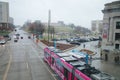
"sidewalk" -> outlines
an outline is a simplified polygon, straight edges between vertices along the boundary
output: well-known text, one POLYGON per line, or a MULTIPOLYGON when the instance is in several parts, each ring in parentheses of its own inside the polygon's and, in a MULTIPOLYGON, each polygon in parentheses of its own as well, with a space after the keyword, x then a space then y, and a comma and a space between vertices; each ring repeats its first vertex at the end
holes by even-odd
POLYGON ((33 38, 35 39, 31 39, 35 42, 36 46, 37 44, 40 48, 45 49, 43 48, 48 47, 40 41, 36 42, 36 38, 33 38))

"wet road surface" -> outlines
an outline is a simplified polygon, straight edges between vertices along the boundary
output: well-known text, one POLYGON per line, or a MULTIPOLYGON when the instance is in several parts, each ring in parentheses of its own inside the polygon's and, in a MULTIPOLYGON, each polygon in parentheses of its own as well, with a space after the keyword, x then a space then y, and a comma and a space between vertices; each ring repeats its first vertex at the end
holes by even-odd
POLYGON ((14 42, 13 38, 10 42, 9 41, 6 45, 5 43, 6 48, 5 49, 7 50, 3 51, 5 53, 4 56, 1 56, 5 58, 1 58, 0 56, 1 61, 0 62, 1 65, 0 70, 0 80, 56 80, 54 76, 53 75, 55 74, 51 73, 51 72, 43 61, 43 56, 40 56, 43 54, 43 50, 42 49, 38 49, 38 48, 34 42, 30 39, 29 40, 26 34, 22 34, 23 32, 22 33, 21 31, 20 36, 23 36, 23 39, 19 39, 18 42, 14 42))

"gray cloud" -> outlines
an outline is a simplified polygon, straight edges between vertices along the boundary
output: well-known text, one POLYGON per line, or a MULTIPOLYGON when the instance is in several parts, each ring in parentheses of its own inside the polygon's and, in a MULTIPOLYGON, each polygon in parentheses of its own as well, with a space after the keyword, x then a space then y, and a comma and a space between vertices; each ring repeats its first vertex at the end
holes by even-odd
POLYGON ((51 9, 51 20, 52 22, 56 22, 60 20, 61 20, 68 24, 69 23, 74 23, 75 25, 79 25, 89 28, 91 27, 91 20, 98 20, 96 19, 101 20, 103 16, 103 15, 101 11, 103 8, 104 10, 104 4, 109 2, 116 1, 114 0, 2 0, 5 1, 9 2, 10 8, 10 16, 14 18, 15 25, 16 24, 24 25, 22 24, 27 20, 33 20, 31 21, 37 20, 41 20, 43 22, 47 22, 48 20, 48 10, 51 9))

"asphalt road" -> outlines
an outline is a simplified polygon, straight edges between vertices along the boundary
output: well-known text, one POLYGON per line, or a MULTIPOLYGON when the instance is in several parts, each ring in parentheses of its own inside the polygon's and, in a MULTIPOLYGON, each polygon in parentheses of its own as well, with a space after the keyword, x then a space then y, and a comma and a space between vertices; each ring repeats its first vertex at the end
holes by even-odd
MULTIPOLYGON (((12 40, 9 42, 6 43, 4 47, 6 48, 2 49, 3 47, 1 48, 3 52, 0 53, 0 54, 4 52, 4 55, 0 56, 0 80, 56 80, 55 76, 54 78, 54 73, 52 73, 48 66, 44 63, 43 58, 43 50, 37 47, 35 43, 30 39, 28 39, 28 34, 22 31, 20 31, 16 32, 21 34, 19 35, 23 37, 23 39, 19 39, 18 42, 14 42, 13 37, 12 40)), ((14 32, 13 34, 15 34, 14 32)))

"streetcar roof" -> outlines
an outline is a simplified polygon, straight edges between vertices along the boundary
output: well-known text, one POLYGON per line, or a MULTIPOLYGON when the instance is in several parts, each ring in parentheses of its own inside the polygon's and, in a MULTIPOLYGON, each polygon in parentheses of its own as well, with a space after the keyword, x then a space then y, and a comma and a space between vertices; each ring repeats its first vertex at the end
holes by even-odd
POLYGON ((70 62, 71 65, 75 67, 84 66, 85 62, 81 61, 72 61, 74 62, 70 62))
POLYGON ((67 56, 69 57, 62 57, 65 61, 69 62, 70 61, 77 61, 77 59, 71 56, 67 56))
POLYGON ((64 53, 57 53, 57 55, 61 57, 65 57, 70 56, 70 54, 64 53))

